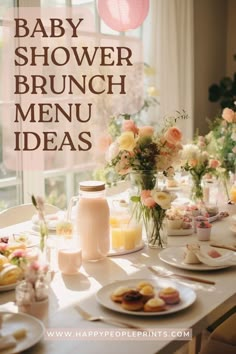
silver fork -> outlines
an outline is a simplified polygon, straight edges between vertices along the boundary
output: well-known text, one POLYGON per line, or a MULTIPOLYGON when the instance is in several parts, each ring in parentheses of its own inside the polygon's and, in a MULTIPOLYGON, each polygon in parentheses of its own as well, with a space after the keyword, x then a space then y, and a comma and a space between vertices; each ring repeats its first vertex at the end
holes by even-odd
POLYGON ((176 278, 180 278, 193 281, 199 282, 212 285, 215 285, 215 283, 216 282, 212 281, 197 277, 194 276, 194 277, 186 275, 174 273, 166 270, 155 269, 151 266, 149 266, 148 269, 156 275, 161 276, 159 277, 167 278, 171 277, 176 278))
POLYGON ((94 316, 90 314, 84 310, 78 305, 77 305, 74 307, 76 310, 81 316, 84 319, 92 322, 99 321, 110 324, 119 326, 120 327, 125 327, 133 329, 142 330, 143 330, 142 328, 131 324, 124 321, 122 321, 108 317, 98 316, 94 316))

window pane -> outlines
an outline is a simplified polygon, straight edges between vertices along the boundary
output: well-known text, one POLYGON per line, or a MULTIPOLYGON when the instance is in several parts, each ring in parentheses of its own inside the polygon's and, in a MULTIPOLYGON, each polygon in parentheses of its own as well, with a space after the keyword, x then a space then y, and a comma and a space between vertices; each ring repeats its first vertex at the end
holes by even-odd
POLYGON ((6 9, 6 8, 13 7, 14 7, 15 1, 13 0, 0 0, 0 18, 2 17, 6 9))
POLYGON ((92 0, 72 0, 72 7, 78 6, 82 6, 90 10, 93 15, 95 15, 95 2, 92 0))
POLYGON ((51 7, 55 6, 53 7, 60 6, 66 6, 67 4, 67 0, 41 0, 41 6, 44 7, 51 7))
POLYGON ((75 195, 77 195, 79 190, 79 183, 83 181, 89 180, 93 180, 93 171, 89 170, 81 172, 74 174, 74 187, 75 195))
POLYGON ((60 176, 56 177, 50 177, 45 179, 45 188, 46 202, 57 206, 61 209, 65 209, 67 205, 66 184, 66 178, 63 176, 60 176))
POLYGON ((13 206, 17 204, 17 190, 16 186, 9 186, 11 187, 1 188, 0 189, 0 211, 13 206))
POLYGON ((125 36, 139 38, 141 38, 142 32, 142 28, 141 26, 133 30, 130 30, 125 32, 125 36))
POLYGON ((105 24, 103 20, 100 20, 100 23, 101 33, 105 34, 114 35, 118 35, 121 33, 119 32, 114 30, 109 27, 105 24))

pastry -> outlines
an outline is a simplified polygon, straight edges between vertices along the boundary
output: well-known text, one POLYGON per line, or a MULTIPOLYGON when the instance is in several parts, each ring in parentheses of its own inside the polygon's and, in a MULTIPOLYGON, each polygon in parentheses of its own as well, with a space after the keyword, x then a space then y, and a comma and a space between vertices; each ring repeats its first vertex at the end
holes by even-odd
POLYGON ((0 272, 2 270, 4 265, 8 263, 9 263, 9 262, 8 258, 1 254, 0 255, 0 272))
POLYGON ((0 285, 7 285, 16 283, 20 278, 22 274, 22 272, 20 268, 14 265, 9 264, 5 264, 3 268, 0 273, 0 285))
POLYGON ((150 282, 146 281, 142 281, 137 284, 137 289, 140 290, 144 287, 148 286, 153 288, 153 286, 150 282))
POLYGON ((212 249, 207 252, 210 257, 214 258, 218 258, 222 256, 221 253, 220 253, 216 250, 214 249, 212 249))
POLYGON ((142 287, 139 292, 140 292, 140 293, 143 297, 143 301, 144 303, 147 302, 147 301, 155 296, 155 293, 153 287, 149 285, 145 285, 147 286, 142 287))
POLYGON ((186 247, 186 249, 184 253, 184 263, 187 264, 197 264, 201 263, 200 261, 194 252, 195 251, 200 251, 200 246, 197 244, 187 244, 186 247))
POLYGON ((123 299, 121 305, 123 309, 131 311, 138 311, 143 309, 143 296, 138 291, 134 290, 131 290, 123 296, 123 299))
POLYGON ((159 293, 159 297, 163 300, 164 300, 166 304, 176 304, 180 301, 179 292, 179 291, 171 287, 169 287, 162 289, 159 293))
POLYGON ((165 301, 160 298, 156 297, 147 301, 144 306, 144 311, 147 312, 157 312, 166 310, 166 305, 165 301))
POLYGON ((117 302, 121 303, 123 299, 123 296, 131 290, 130 288, 126 287, 120 287, 116 289, 115 289, 113 293, 111 295, 111 299, 115 302, 117 302))

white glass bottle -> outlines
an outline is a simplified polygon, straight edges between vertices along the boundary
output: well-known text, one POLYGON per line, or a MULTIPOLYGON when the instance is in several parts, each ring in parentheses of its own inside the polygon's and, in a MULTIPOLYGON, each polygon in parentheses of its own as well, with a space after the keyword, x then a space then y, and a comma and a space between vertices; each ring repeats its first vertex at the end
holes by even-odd
POLYGON ((82 253, 82 259, 90 261, 96 261, 102 259, 107 255, 110 248, 109 207, 105 195, 105 183, 98 181, 80 182, 79 200, 77 206, 76 225, 77 231, 79 235, 82 253))

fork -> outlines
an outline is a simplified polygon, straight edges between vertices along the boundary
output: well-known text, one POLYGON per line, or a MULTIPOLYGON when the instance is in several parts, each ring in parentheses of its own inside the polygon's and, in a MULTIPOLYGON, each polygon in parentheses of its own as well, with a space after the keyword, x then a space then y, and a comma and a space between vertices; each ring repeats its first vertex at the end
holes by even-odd
POLYGON ((167 278, 169 277, 180 278, 188 280, 195 281, 208 284, 215 285, 215 282, 208 280, 202 278, 189 276, 187 275, 177 274, 172 272, 161 270, 154 269, 152 266, 150 266, 147 268, 155 274, 155 275, 159 275, 160 277, 167 278))
POLYGON ((80 314, 83 319, 93 322, 99 321, 110 324, 119 326, 120 327, 125 327, 133 329, 142 330, 143 330, 142 328, 131 324, 126 322, 115 319, 108 317, 98 316, 94 316, 90 314, 84 310, 78 305, 77 305, 74 307, 79 314, 80 314))

